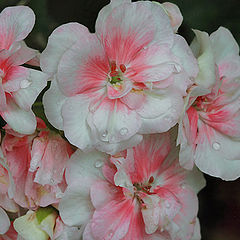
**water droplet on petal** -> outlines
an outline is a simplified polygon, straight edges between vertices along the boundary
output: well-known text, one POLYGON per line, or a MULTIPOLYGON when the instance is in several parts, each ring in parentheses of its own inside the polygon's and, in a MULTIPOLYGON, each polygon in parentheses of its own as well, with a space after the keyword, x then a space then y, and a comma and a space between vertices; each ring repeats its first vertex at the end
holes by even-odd
POLYGON ((103 162, 102 161, 98 161, 95 163, 95 167, 98 168, 102 167, 103 166, 103 162))
POLYGON ((24 89, 25 88, 26 88, 31 85, 31 81, 29 81, 26 79, 24 80, 22 80, 20 84, 20 88, 24 89))
POLYGON ((176 73, 180 73, 182 69, 180 65, 178 64, 174 64, 174 72, 176 73))
POLYGON ((128 129, 124 127, 125 128, 121 128, 120 130, 120 134, 123 136, 127 134, 128 133, 128 129))
POLYGON ((107 130, 105 131, 101 134, 101 140, 107 142, 108 140, 108 131, 107 130))
POLYGON ((163 232, 164 230, 164 228, 161 228, 160 231, 163 232))
POLYGON ((186 187, 185 183, 183 183, 180 185, 182 189, 185 189, 186 187))
POLYGON ((212 145, 213 149, 217 151, 219 151, 221 147, 221 146, 218 142, 214 142, 212 145))

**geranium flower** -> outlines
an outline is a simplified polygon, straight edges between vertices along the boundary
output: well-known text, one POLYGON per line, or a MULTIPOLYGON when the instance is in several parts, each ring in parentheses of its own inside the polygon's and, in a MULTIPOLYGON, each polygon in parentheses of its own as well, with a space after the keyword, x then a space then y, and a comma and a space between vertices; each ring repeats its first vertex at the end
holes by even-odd
POLYGON ((89 33, 88 29, 77 23, 71 23, 63 25, 56 29, 49 38, 48 44, 41 57, 41 67, 43 71, 54 76, 50 89, 45 93, 43 101, 46 115, 51 124, 56 128, 64 130, 65 135, 72 144, 83 150, 88 150, 94 147, 102 151, 112 154, 137 144, 142 140, 142 134, 164 132, 176 124, 183 107, 183 97, 186 93, 185 91, 190 82, 189 78, 197 75, 198 69, 196 61, 185 40, 174 32, 181 21, 177 20, 173 30, 169 16, 161 5, 152 2, 142 1, 133 3, 129 0, 114 0, 101 10, 96 21, 96 34, 89 33))
POLYGON ((35 21, 35 16, 33 12, 29 7, 22 6, 10 7, 4 9, 0 14, 0 114, 13 130, 25 134, 30 134, 34 132, 36 127, 36 119, 31 109, 31 107, 38 95, 46 85, 48 76, 39 71, 20 66, 32 59, 36 56, 38 52, 27 47, 23 41, 32 29, 35 21))
POLYGON ((180 123, 178 141, 181 145, 180 158, 181 165, 187 169, 191 169, 195 163, 200 170, 215 177, 219 177, 225 180, 234 180, 240 176, 240 103, 239 99, 240 93, 240 65, 239 48, 231 33, 225 28, 221 27, 209 36, 206 32, 195 31, 196 37, 193 42, 192 48, 198 60, 200 70, 194 85, 189 90, 189 94, 186 100, 186 113, 180 123))
POLYGON ((59 135, 52 132, 47 129, 45 124, 42 120, 38 119, 38 129, 33 135, 21 135, 11 130, 6 129, 6 134, 3 139, 2 146, 3 152, 14 182, 15 188, 15 192, 13 198, 15 202, 24 208, 35 209, 39 206, 44 207, 54 203, 58 203, 66 186, 64 175, 66 164, 72 152, 71 148, 68 142, 63 139, 59 135))
POLYGON ((80 226, 85 227, 83 234, 83 240, 99 240, 106 239, 110 240, 155 239, 172 239, 177 240, 200 239, 199 226, 196 219, 198 208, 198 202, 196 194, 204 185, 204 180, 200 172, 192 171, 190 174, 180 166, 176 157, 176 152, 173 148, 170 155, 170 142, 169 135, 166 133, 161 135, 156 134, 154 135, 145 136, 142 142, 137 146, 113 156, 108 156, 100 152, 84 153, 78 150, 71 157, 66 173, 66 178, 68 185, 63 197, 60 202, 59 207, 60 214, 64 223, 70 226, 80 226))

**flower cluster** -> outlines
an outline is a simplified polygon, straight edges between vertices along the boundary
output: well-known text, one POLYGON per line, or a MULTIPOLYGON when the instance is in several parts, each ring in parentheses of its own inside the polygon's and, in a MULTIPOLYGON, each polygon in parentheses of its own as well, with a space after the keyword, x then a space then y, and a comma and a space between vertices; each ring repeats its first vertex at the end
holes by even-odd
POLYGON ((0 13, 0 115, 7 123, 2 130, 0 157, 0 240, 12 239, 42 240, 201 240, 199 218, 197 193, 206 185, 202 172, 226 180, 236 180, 240 175, 240 65, 239 48, 230 31, 222 27, 210 35, 194 29, 195 37, 190 46, 177 32, 183 20, 179 7, 171 3, 161 3, 147 1, 113 0, 99 12, 94 33, 90 33, 86 27, 78 23, 67 23, 55 29, 49 38, 46 48, 41 54, 25 45, 24 40, 33 28, 35 17, 33 11, 27 6, 8 7, 0 13), (45 93, 42 100, 46 119, 33 115, 32 106, 41 92, 45 93), (46 91, 47 81, 50 86, 46 91))

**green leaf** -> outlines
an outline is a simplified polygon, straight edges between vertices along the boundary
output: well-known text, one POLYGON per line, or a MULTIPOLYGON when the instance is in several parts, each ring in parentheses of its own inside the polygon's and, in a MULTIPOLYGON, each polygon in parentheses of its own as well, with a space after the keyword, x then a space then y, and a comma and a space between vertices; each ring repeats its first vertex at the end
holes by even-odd
POLYGON ((53 207, 49 206, 50 207, 40 208, 36 211, 36 217, 38 221, 39 224, 48 216, 54 212, 56 212, 56 211, 53 207))

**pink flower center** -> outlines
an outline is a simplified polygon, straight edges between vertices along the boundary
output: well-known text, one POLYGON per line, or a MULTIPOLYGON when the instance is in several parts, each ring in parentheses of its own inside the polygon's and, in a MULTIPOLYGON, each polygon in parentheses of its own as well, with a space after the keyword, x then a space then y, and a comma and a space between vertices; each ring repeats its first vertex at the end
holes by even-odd
POLYGON ((201 111, 205 111, 206 113, 208 105, 209 101, 208 101, 207 97, 203 96, 198 96, 200 97, 197 97, 193 104, 193 108, 194 106, 196 110, 201 111))
POLYGON ((123 81, 122 76, 123 78, 123 73, 127 72, 126 71, 126 66, 124 64, 120 64, 119 67, 117 65, 115 61, 112 61, 110 64, 110 71, 108 75, 108 79, 110 83, 114 85, 117 84, 121 83, 123 81))
POLYGON ((143 196, 147 194, 149 195, 154 194, 150 191, 152 187, 152 183, 154 182, 154 178, 155 177, 151 176, 148 181, 147 183, 135 183, 133 184, 135 192, 134 191, 134 196, 138 201, 140 205, 141 208, 146 208, 146 206, 141 196, 143 195, 143 196))

